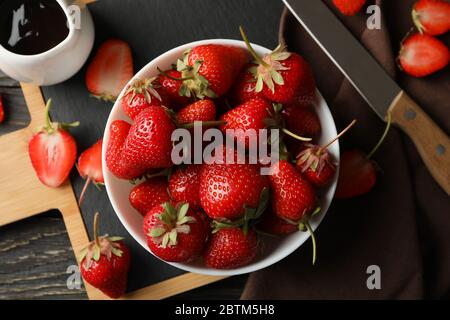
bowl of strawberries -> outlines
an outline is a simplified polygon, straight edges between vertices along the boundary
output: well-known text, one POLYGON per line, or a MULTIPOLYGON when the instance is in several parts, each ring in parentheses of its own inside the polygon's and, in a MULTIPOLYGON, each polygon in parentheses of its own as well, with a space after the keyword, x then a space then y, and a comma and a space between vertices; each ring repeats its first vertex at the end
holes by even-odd
POLYGON ((313 263, 316 259, 314 232, 326 214, 335 192, 339 157, 336 128, 328 106, 316 88, 311 68, 299 54, 288 52, 282 44, 273 51, 250 43, 242 29, 244 41, 218 39, 199 41, 180 46, 157 57, 140 70, 123 90, 113 107, 106 125, 102 158, 106 189, 115 212, 132 237, 153 255, 175 267, 200 274, 225 276, 253 272, 278 262, 296 250, 311 236, 314 244, 313 263))

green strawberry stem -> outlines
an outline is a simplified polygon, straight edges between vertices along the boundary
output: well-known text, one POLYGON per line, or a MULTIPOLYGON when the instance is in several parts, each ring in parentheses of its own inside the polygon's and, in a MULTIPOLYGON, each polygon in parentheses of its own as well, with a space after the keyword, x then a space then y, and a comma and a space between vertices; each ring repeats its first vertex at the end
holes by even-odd
POLYGON ((188 80, 192 80, 195 78, 191 77, 177 78, 170 75, 166 72, 162 70, 158 67, 157 68, 157 69, 160 73, 161 74, 170 79, 176 81, 183 81, 188 80))
POLYGON ((379 148, 386 138, 391 126, 392 117, 390 112, 388 112, 387 117, 387 124, 384 132, 382 136, 376 145, 369 154, 368 153, 367 159, 370 159, 375 153, 379 148))
POLYGON ((52 99, 51 98, 47 101, 45 109, 45 126, 42 128, 49 134, 51 134, 55 132, 60 128, 66 130, 72 127, 78 127, 80 123, 81 122, 77 121, 70 123, 53 123, 50 118, 49 111, 51 107, 52 103, 52 99))
POLYGON ((98 235, 98 230, 99 218, 99 214, 97 211, 94 216, 93 231, 93 232, 94 239, 96 246, 100 247, 100 243, 98 235))
MULTIPOLYGON (((211 127, 223 125, 227 124, 227 122, 225 121, 200 121, 203 127, 211 127)), ((184 124, 179 125, 180 129, 181 128, 189 129, 194 127, 195 122, 190 123, 184 124)))
POLYGON ((320 148, 318 153, 321 154, 322 151, 325 150, 331 145, 345 134, 349 129, 355 125, 357 121, 355 120, 354 120, 343 130, 333 139, 325 145, 321 147, 320 148))
POLYGON ((317 248, 316 241, 315 237, 314 232, 308 221, 304 221, 306 222, 303 222, 305 226, 309 232, 310 233, 312 242, 313 250, 312 265, 314 266, 316 261, 317 253, 317 248))
POLYGON ((53 132, 52 122, 51 121, 49 113, 50 108, 52 104, 52 99, 50 98, 47 102, 45 109, 45 126, 44 128, 49 134, 53 132))
POLYGON ((239 27, 239 28, 242 38, 246 45, 248 50, 257 62, 262 65, 266 68, 270 68, 269 64, 266 63, 256 52, 251 45, 249 40, 242 26, 239 27))
POLYGON ((311 139, 313 138, 308 138, 297 135, 285 128, 280 129, 286 134, 300 141, 308 142, 313 140, 311 139))

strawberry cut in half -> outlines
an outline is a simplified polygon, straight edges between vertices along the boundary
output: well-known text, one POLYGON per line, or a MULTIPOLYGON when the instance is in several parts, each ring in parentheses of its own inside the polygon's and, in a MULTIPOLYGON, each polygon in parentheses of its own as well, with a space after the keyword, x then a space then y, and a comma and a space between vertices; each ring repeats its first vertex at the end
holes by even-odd
POLYGON ((413 8, 412 14, 413 20, 416 26, 420 33, 435 36, 441 35, 447 33, 450 29, 450 4, 448 1, 434 0, 420 0, 416 2, 413 8))
POLYGON ((450 60, 450 51, 444 43, 437 39, 429 35, 416 33, 407 37, 403 42, 397 59, 401 70, 414 77, 424 77, 432 74, 446 67, 450 60))
POLYGON ((30 160, 35 171, 40 181, 45 185, 49 187, 58 187, 65 182, 76 160, 77 148, 76 142, 66 129, 73 127, 78 126, 79 122, 69 123, 71 124, 61 123, 55 123, 50 120, 49 112, 52 102, 50 98, 46 104, 45 114, 46 124, 40 131, 33 135, 29 142, 28 148, 30 160))
POLYGON ((122 40, 114 39, 110 39, 103 43, 99 48, 94 58, 88 67, 85 79, 87 88, 93 97, 106 101, 114 102, 117 98, 122 90, 133 76, 133 60, 131 50, 128 44, 122 40))
POLYGON ((102 149, 103 139, 99 139, 94 145, 84 151, 79 157, 77 165, 78 172, 83 179, 86 179, 86 181, 79 198, 79 205, 83 203, 84 196, 88 187, 91 182, 99 189, 104 185, 104 178, 102 168, 102 149))

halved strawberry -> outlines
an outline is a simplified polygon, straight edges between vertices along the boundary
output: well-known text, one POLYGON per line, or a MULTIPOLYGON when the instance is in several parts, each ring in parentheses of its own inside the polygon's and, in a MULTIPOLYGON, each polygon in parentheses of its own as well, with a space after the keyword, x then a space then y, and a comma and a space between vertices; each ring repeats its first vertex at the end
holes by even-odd
POLYGON ((353 16, 357 14, 362 8, 365 4, 367 0, 333 0, 333 3, 342 14, 348 16, 353 16))
POLYGON ((107 101, 115 101, 126 84, 132 78, 134 73, 133 68, 133 60, 131 50, 128 44, 122 40, 114 39, 110 39, 103 43, 98 50, 94 58, 88 67, 85 80, 88 91, 95 97, 107 101))
POLYGON ((418 0, 414 6, 412 13, 413 20, 419 32, 434 36, 444 34, 450 30, 450 4, 448 1, 434 0, 418 0))
POLYGON ((99 189, 99 186, 104 184, 104 180, 102 168, 102 145, 103 139, 99 139, 94 145, 84 151, 79 157, 77 167, 79 173, 82 178, 86 180, 85 184, 79 198, 79 206, 83 202, 84 196, 88 186, 92 181, 99 189))
POLYGON ((51 98, 47 103, 45 111, 46 123, 44 127, 38 133, 34 134, 29 142, 28 150, 32 165, 40 181, 44 184, 50 187, 57 187, 65 182, 76 160, 77 148, 75 140, 66 130, 68 127, 79 126, 78 121, 70 124, 58 123, 54 123, 50 121, 49 112, 51 105, 51 98))
POLYGON ((408 74, 417 77, 425 77, 446 67, 450 60, 450 52, 446 45, 439 40, 431 36, 417 33, 406 38, 403 42, 400 51, 398 59, 401 69, 408 74))

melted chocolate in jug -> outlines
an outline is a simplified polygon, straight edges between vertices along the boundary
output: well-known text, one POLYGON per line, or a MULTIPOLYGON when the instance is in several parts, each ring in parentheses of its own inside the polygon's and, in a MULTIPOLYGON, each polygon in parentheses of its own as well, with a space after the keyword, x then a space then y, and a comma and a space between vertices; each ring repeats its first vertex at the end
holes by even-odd
POLYGON ((42 53, 49 50, 57 45, 67 38, 69 31, 67 24, 67 18, 63 10, 56 0, 0 0, 0 44, 7 50, 17 54, 26 55, 32 55, 42 53))

